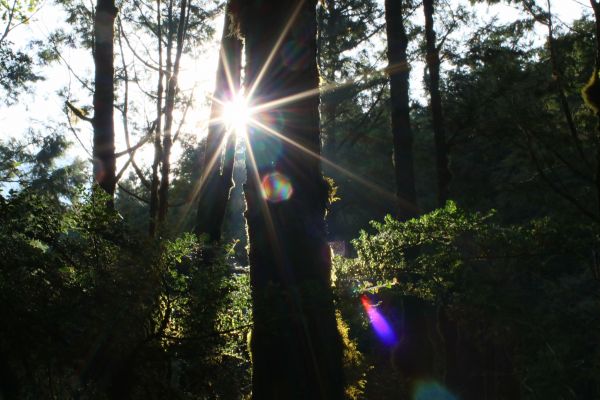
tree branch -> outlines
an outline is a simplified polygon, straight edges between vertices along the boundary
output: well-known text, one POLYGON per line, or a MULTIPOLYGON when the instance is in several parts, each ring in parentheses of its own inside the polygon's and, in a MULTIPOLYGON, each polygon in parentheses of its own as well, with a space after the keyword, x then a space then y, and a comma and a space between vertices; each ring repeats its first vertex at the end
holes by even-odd
POLYGON ((91 118, 87 116, 79 109, 72 104, 67 100, 68 101, 65 101, 66 106, 80 119, 93 124, 93 118, 91 118))
POLYGON ((127 194, 144 203, 149 204, 149 200, 145 199, 139 195, 131 191, 123 185, 119 183, 118 185, 119 189, 126 193, 127 194))

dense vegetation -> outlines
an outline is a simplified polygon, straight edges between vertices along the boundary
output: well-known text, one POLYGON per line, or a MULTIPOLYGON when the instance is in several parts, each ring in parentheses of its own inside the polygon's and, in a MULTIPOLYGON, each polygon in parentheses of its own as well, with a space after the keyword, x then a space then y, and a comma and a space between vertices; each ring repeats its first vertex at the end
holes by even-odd
POLYGON ((593 0, 582 17, 567 23, 544 1, 356 0, 290 1, 133 0, 128 2, 63 0, 46 3, 0 0, 0 85, 6 117, 50 81, 57 68, 67 68, 71 81, 59 83, 63 114, 49 116, 45 124, 32 121, 26 133, 5 125, 0 151, 0 399, 210 399, 339 398, 360 399, 469 400, 492 399, 600 399, 600 187, 600 4, 593 0), (240 77, 259 104, 277 103, 271 110, 257 112, 245 135, 228 135, 225 124, 192 121, 194 113, 217 119, 237 93, 240 77), (183 79, 187 68, 214 48, 215 18, 225 19, 214 94, 202 93, 198 81, 183 79), (18 36, 45 9, 59 14, 66 23, 42 38, 18 36), (518 18, 486 18, 481 3, 515 8, 518 18), (87 56, 97 75, 67 56, 71 52, 87 56), (317 89, 320 95, 302 96, 280 106, 276 100, 317 89), (326 376, 327 382, 303 388, 326 376))

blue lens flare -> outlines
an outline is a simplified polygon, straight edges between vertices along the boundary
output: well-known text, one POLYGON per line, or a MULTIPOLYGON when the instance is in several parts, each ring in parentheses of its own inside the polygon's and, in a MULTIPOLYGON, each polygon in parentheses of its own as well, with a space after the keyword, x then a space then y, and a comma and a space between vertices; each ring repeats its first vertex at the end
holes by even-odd
POLYGON ((413 400, 458 400, 458 398, 437 382, 422 382, 417 385, 414 395, 413 400))

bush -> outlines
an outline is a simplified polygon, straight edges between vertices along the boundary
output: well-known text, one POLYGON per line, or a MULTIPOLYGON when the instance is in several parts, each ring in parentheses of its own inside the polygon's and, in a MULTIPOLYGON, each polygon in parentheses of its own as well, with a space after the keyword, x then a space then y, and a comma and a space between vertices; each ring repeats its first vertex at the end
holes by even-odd
MULTIPOLYGON (((596 265, 592 257, 598 247, 598 234, 590 226, 570 226, 547 219, 536 220, 526 224, 506 226, 495 222, 494 213, 471 213, 450 202, 445 208, 406 222, 399 222, 389 216, 381 223, 372 223, 375 234, 363 232, 353 243, 358 257, 351 259, 335 258, 334 278, 340 304, 346 304, 344 315, 364 344, 366 319, 358 310, 358 296, 364 293, 376 294, 382 300, 381 309, 397 316, 396 329, 408 331, 407 336, 430 335, 430 348, 420 349, 423 358, 433 351, 427 373, 433 378, 454 384, 456 391, 466 386, 477 387, 472 382, 467 385, 464 381, 474 376, 451 377, 453 370, 475 368, 460 366, 451 353, 459 349, 463 358, 475 360, 481 380, 503 374, 510 378, 523 398, 597 398, 600 394, 600 381, 598 372, 599 346, 596 333, 600 327, 600 302, 596 265), (426 320, 427 332, 412 332, 401 324, 418 326, 418 314, 426 320), (490 352, 503 353, 492 362, 485 361, 490 352), (412 317, 406 307, 410 302, 417 305, 412 317), (461 334, 463 344, 459 344, 456 331, 461 334)), ((500 389, 484 389, 497 398, 511 398, 500 389)))

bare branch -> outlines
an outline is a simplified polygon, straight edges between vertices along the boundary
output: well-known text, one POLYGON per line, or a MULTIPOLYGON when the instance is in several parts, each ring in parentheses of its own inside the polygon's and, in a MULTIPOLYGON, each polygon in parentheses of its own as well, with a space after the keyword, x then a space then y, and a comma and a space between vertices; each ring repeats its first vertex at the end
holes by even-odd
POLYGON ((118 185, 119 189, 126 193, 127 194, 144 203, 148 203, 150 202, 146 199, 145 199, 139 195, 131 191, 123 185, 119 183, 118 185))

